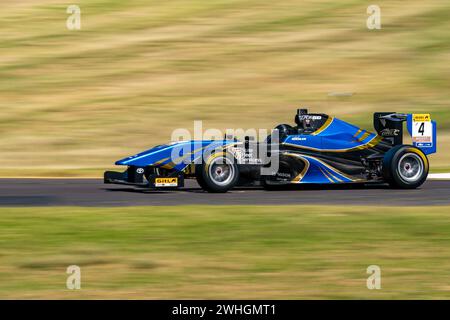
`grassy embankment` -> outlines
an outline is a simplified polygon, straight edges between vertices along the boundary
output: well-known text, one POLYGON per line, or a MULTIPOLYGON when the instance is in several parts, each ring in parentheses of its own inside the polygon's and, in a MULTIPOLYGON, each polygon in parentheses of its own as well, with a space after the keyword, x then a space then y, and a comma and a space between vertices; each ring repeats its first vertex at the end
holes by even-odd
POLYGON ((0 222, 0 298, 261 298, 328 298, 383 298, 406 299, 450 298, 450 220, 449 207, 395 208, 289 206, 248 207, 244 206, 226 207, 193 206, 189 207, 95 208, 29 208, 1 209, 0 222), (82 289, 77 292, 65 289, 66 269, 69 265, 80 265, 82 274, 82 289), (370 265, 379 265, 382 272, 382 290, 368 290, 366 286, 366 268, 370 265))

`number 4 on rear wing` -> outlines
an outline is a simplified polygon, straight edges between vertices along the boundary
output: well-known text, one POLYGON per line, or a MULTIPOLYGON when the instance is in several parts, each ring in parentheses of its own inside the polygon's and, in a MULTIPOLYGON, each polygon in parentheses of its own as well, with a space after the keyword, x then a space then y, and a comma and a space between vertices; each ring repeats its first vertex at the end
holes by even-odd
POLYGON ((416 147, 420 149, 426 154, 431 154, 436 152, 437 148, 437 125, 435 121, 431 120, 430 114, 407 114, 407 128, 412 138, 412 144, 416 147))

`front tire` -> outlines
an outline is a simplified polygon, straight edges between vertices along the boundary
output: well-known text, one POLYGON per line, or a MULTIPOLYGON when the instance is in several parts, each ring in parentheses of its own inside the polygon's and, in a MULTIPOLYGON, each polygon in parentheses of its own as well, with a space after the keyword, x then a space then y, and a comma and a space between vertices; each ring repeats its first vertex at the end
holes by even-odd
POLYGON ((390 150, 385 156, 383 162, 383 173, 384 177, 392 187, 404 189, 414 189, 422 185, 427 179, 429 168, 429 163, 425 154, 418 148, 411 146, 403 145, 390 150))
POLYGON ((219 152, 211 155, 204 163, 197 165, 195 170, 197 181, 202 188, 203 189, 209 192, 216 193, 222 193, 226 192, 235 186, 239 178, 239 169, 235 160, 231 155, 225 152, 219 152))

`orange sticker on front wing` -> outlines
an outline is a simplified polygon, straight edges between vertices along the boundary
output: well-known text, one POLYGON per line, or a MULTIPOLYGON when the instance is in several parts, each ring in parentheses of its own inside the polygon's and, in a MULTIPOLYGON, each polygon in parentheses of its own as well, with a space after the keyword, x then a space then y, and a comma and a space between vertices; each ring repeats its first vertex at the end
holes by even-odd
POLYGON ((178 186, 178 178, 156 178, 155 181, 155 187, 174 187, 178 186))

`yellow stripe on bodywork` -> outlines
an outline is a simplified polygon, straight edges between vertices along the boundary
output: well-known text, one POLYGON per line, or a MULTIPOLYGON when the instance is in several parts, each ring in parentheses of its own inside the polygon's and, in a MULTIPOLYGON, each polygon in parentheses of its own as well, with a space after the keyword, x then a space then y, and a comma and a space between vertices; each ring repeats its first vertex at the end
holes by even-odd
MULTIPOLYGON (((341 175, 342 176, 352 181, 353 182, 362 182, 367 180, 361 179, 355 179, 354 177, 350 176, 326 163, 323 161, 313 156, 309 155, 307 156, 311 158, 312 158, 319 162, 324 166, 327 168, 327 173, 337 180, 337 181, 344 182, 343 180, 335 176, 335 174, 341 175)), ((290 153, 286 153, 283 155, 299 158, 304 161, 308 161, 308 160, 302 157, 302 155, 294 154, 290 153)), ((308 163, 308 169, 309 167, 309 162, 308 163)))
POLYGON ((324 170, 320 167, 319 168, 319 169, 324 176, 332 183, 335 183, 324 170))
POLYGON ((164 162, 170 159, 170 157, 169 157, 162 159, 152 164, 151 165, 151 166, 155 166, 159 165, 164 162))
MULTIPOLYGON (((352 181, 352 182, 359 181, 358 179, 354 179, 354 178, 331 166, 326 163, 323 161, 317 158, 315 158, 315 159, 327 168, 327 169, 336 174, 338 174, 345 177, 346 178, 352 181)), ((337 180, 343 182, 342 180, 338 178, 333 175, 337 180)))
POLYGON ((333 121, 334 119, 334 117, 329 117, 322 126, 313 133, 310 135, 317 135, 319 134, 328 128, 333 121))
POLYGON ((358 130, 353 136, 353 138, 356 138, 363 130, 362 129, 358 129, 358 130))
MULTIPOLYGON (((332 170, 328 171, 329 170, 326 170, 329 175, 333 178, 339 182, 344 182, 344 181, 336 176, 332 173, 332 170)), ((351 178, 347 178, 350 179, 352 181, 353 181, 355 180, 351 178)))
POLYGON ((364 133, 359 139, 356 140, 359 142, 361 142, 368 138, 371 134, 370 132, 368 132, 364 133))
POLYGON ((369 148, 375 147, 375 146, 379 144, 383 139, 381 136, 377 135, 372 139, 372 140, 367 143, 369 144, 367 144, 369 148))
POLYGON ((291 182, 293 182, 297 183, 301 181, 304 177, 308 170, 310 166, 310 164, 308 160, 303 158, 299 158, 304 162, 305 165, 303 169, 300 174, 295 177, 291 182))
MULTIPOLYGON (((360 182, 365 180, 360 179, 356 179, 344 173, 337 169, 332 167, 318 158, 308 155, 308 157, 310 157, 321 163, 321 164, 327 168, 326 173, 330 176, 337 180, 339 182, 344 182, 344 181, 336 176, 334 175, 336 174, 340 175, 348 179, 353 182, 360 182)), ((304 177, 310 166, 310 164, 308 160, 301 155, 294 154, 290 153, 285 153, 284 155, 293 157, 301 159, 305 164, 305 166, 301 173, 292 180, 291 182, 297 182, 301 181, 304 177)), ((322 170, 320 167, 318 168, 322 170)))

